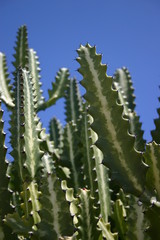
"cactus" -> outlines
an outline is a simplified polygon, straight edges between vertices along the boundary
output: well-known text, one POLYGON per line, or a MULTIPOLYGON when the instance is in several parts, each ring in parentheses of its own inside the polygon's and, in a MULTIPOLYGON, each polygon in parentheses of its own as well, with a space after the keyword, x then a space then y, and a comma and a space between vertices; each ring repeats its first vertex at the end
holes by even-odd
POLYGON ((111 240, 144 240, 159 239, 160 211, 160 166, 159 162, 160 150, 159 118, 155 120, 155 130, 150 131, 154 140, 148 144, 143 138, 142 124, 135 110, 135 99, 134 90, 129 71, 125 68, 118 68, 113 77, 107 76, 107 66, 101 63, 102 56, 96 53, 96 48, 89 45, 81 46, 77 51, 78 55, 77 61, 80 65, 78 70, 83 78, 80 83, 86 90, 84 97, 81 96, 76 78, 70 78, 69 71, 66 67, 59 70, 50 90, 48 100, 43 97, 40 80, 40 64, 36 52, 28 44, 28 35, 26 26, 21 26, 18 30, 13 64, 14 68, 13 77, 10 81, 5 55, 0 52, 0 197, 0 239, 5 240, 16 239, 51 240, 55 239, 100 240, 104 239, 111 240), (59 98, 64 98, 65 106, 65 122, 64 127, 54 115, 49 124, 49 133, 47 134, 37 113, 54 105, 59 98), (4 103, 10 112, 10 143, 12 151, 8 153, 5 141, 3 114, 4 103), (7 153, 14 157, 12 162, 7 161, 7 153))

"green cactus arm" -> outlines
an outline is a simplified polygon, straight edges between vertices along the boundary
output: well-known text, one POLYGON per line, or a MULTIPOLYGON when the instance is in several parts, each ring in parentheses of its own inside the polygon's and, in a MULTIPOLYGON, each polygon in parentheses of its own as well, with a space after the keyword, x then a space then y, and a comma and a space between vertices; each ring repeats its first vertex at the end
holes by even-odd
MULTIPOLYGON (((82 123, 80 128, 81 136, 83 156, 82 158, 83 164, 83 171, 85 180, 85 184, 86 188, 90 190, 91 196, 95 198, 95 206, 97 206, 101 214, 101 215, 107 224, 108 220, 108 216, 110 215, 111 211, 111 200, 110 195, 109 182, 108 169, 102 164, 103 156, 102 152, 94 145, 97 139, 97 135, 91 128, 91 123, 93 122, 93 118, 87 113, 87 109, 82 113, 82 117, 80 121, 82 123)), ((97 215, 99 215, 98 211, 97 210, 97 215)))
POLYGON ((59 148, 60 149, 62 148, 63 136, 63 129, 61 124, 56 118, 52 118, 50 121, 49 126, 50 140, 55 142, 54 143, 55 148, 59 148))
POLYGON ((39 214, 39 212, 41 208, 41 206, 39 202, 40 192, 38 191, 38 187, 35 181, 33 181, 28 183, 26 182, 25 181, 22 187, 23 191, 20 193, 18 201, 15 198, 17 204, 19 201, 20 206, 18 206, 18 212, 17 209, 16 205, 15 208, 16 211, 12 214, 7 214, 6 218, 5 219, 6 224, 12 228, 13 232, 14 232, 21 235, 21 234, 27 237, 28 237, 36 231, 37 231, 37 225, 41 220, 39 214), (20 212, 19 210, 20 207, 20 212))
POLYGON ((80 117, 82 110, 82 100, 79 91, 77 82, 75 78, 74 79, 70 79, 69 84, 66 91, 65 100, 66 118, 66 122, 75 121, 73 122, 77 123, 77 121, 80 117))
POLYGON ((70 204, 70 210, 71 214, 73 217, 73 222, 76 229, 76 239, 79 239, 86 240, 84 239, 91 240, 91 239, 96 240, 100 238, 101 233, 98 229, 97 225, 98 221, 98 217, 96 214, 97 210, 95 206, 94 205, 94 198, 91 196, 90 191, 84 188, 83 189, 79 189, 79 191, 76 198, 74 196, 74 192, 73 188, 68 188, 66 181, 62 181, 62 189, 67 192, 66 193, 66 200, 71 203, 70 204))
POLYGON ((26 156, 25 165, 32 179, 34 179, 38 170, 43 167, 41 159, 43 154, 43 153, 40 149, 40 144, 41 140, 38 137, 38 130, 37 128, 39 119, 37 117, 35 112, 36 112, 35 100, 34 93, 32 89, 31 79, 29 74, 26 70, 22 70, 22 78, 24 82, 24 106, 25 126, 24 140, 25 144, 25 152, 26 156))
POLYGON ((117 69, 114 75, 114 81, 118 84, 119 88, 120 91, 122 95, 125 100, 128 109, 129 109, 133 112, 135 110, 135 106, 136 106, 134 101, 135 99, 133 84, 131 78, 130 74, 127 68, 124 67, 120 69, 117 69))
POLYGON ((64 68, 61 68, 57 74, 56 79, 57 80, 53 83, 52 84, 52 88, 53 89, 49 90, 48 89, 49 97, 48 101, 44 102, 43 104, 38 107, 38 111, 43 110, 44 110, 49 107, 55 104, 58 99, 64 97, 66 88, 69 81, 68 76, 69 78, 69 73, 68 69, 64 68))
POLYGON ((160 201, 160 163, 159 159, 160 153, 160 145, 153 141, 152 143, 148 143, 146 146, 146 150, 144 154, 143 154, 145 161, 145 162, 149 167, 146 176, 146 185, 147 189, 149 192, 150 198, 151 196, 155 196, 157 197, 157 201, 160 201))
POLYGON ((28 236, 35 231, 37 231, 37 227, 36 226, 40 221, 39 210, 40 212, 41 206, 39 200, 40 194, 41 194, 38 190, 37 182, 33 181, 31 182, 24 182, 22 186, 22 191, 19 195, 18 191, 17 193, 12 192, 12 205, 14 206, 15 212, 11 214, 7 214, 5 220, 6 224, 11 227, 13 231, 14 231, 18 234, 24 234, 24 232, 26 236, 28 236), (30 229, 29 233, 28 231, 28 226, 30 229), (19 224, 19 229, 17 228, 18 226, 19 224))
MULTIPOLYGON (((71 121, 76 124, 77 132, 76 130, 75 134, 80 141, 79 142, 82 147, 81 151, 82 153, 83 171, 85 180, 85 184, 84 186, 88 189, 90 189, 92 197, 96 197, 97 190, 98 188, 96 180, 95 162, 93 158, 93 149, 91 149, 91 144, 92 146, 91 140, 88 138, 91 138, 91 135, 89 127, 89 117, 87 116, 85 106, 83 106, 82 99, 81 99, 76 79, 70 79, 70 83, 67 89, 65 97, 66 119, 66 120, 69 124, 71 121), (83 114, 82 112, 82 108, 84 109, 83 114)), ((76 151, 78 152, 78 148, 76 151)))
POLYGON ((23 218, 31 222, 33 222, 33 225, 35 225, 39 223, 40 221, 40 217, 38 212, 40 211, 41 207, 40 202, 39 204, 40 191, 38 191, 38 187, 36 182, 34 181, 27 183, 26 181, 23 185, 23 192, 21 192, 21 197, 23 201, 23 203, 21 203, 21 207, 24 213, 23 218))
POLYGON ((130 133, 135 136, 135 144, 134 146, 137 151, 139 151, 144 152, 145 150, 146 144, 146 140, 143 139, 143 136, 144 132, 141 128, 142 124, 139 120, 141 118, 135 113, 137 112, 130 112, 129 115, 130 129, 130 133))
POLYGON ((61 68, 57 74, 56 79, 57 80, 53 83, 52 84, 52 89, 50 90, 48 90, 49 96, 49 104, 48 102, 49 106, 51 102, 52 105, 54 101, 55 102, 58 99, 64 96, 64 92, 66 89, 66 87, 69 81, 68 79, 69 75, 69 73, 68 69, 64 68, 61 68))
POLYGON ((110 227, 111 229, 110 223, 107 223, 101 218, 98 223, 98 225, 101 230, 103 234, 103 237, 108 240, 118 240, 118 234, 116 233, 112 233, 110 227))
POLYGON ((124 111, 123 112, 124 118, 128 119, 130 124, 129 129, 129 133, 135 137, 135 139, 134 148, 138 151, 144 152, 143 151, 145 150, 145 146, 146 142, 143 138, 144 131, 141 128, 142 124, 139 120, 140 118, 141 117, 137 116, 136 112, 132 112, 128 107, 125 101, 125 99, 122 94, 120 90, 119 92, 118 85, 116 86, 114 82, 114 84, 115 86, 118 91, 119 101, 123 106, 124 107, 124 111))
POLYGON ((122 189, 121 188, 118 195, 117 193, 118 199, 115 201, 114 206, 113 217, 116 224, 116 227, 118 231, 119 235, 122 239, 131 240, 139 239, 140 240, 148 240, 150 239, 147 233, 146 234, 146 229, 148 225, 148 222, 145 216, 144 211, 144 207, 142 203, 140 202, 138 198, 133 195, 125 195, 122 189))
POLYGON ((28 36, 27 29, 25 25, 22 25, 18 30, 17 34, 17 38, 16 45, 14 49, 15 49, 15 54, 13 55, 15 59, 14 60, 12 63, 15 69, 13 73, 14 76, 16 76, 17 69, 18 69, 20 65, 22 68, 26 68, 28 65, 28 36))
POLYGON ((95 47, 91 47, 87 44, 84 48, 82 45, 78 51, 79 57, 77 60, 81 66, 79 72, 83 75, 84 79, 80 82, 86 89, 85 99, 87 100, 91 107, 90 106, 89 112, 94 119, 92 126, 93 130, 98 134, 98 140, 96 144, 102 151, 104 155, 104 162, 112 171, 112 178, 116 179, 123 187, 127 191, 137 194, 141 194, 144 186, 145 176, 146 167, 142 161, 141 156, 138 152, 134 150, 134 138, 128 134, 129 122, 122 117, 123 107, 116 104, 117 99, 118 95, 117 91, 112 90, 112 78, 106 75, 106 65, 101 65, 101 55, 96 55, 95 47))
POLYGON ((42 168, 42 163, 40 159, 42 158, 43 153, 40 149, 40 140, 38 137, 38 131, 37 127, 38 123, 37 121, 38 119, 35 112, 36 111, 35 106, 35 100, 34 93, 32 89, 31 79, 28 72, 26 70, 22 70, 22 76, 24 83, 24 106, 25 126, 25 131, 24 135, 25 149, 24 148, 26 155, 25 165, 32 179, 36 176, 38 169, 42 168))
POLYGON ((85 189, 80 189, 80 192, 78 198, 79 202, 78 206, 77 219, 77 223, 75 224, 78 230, 77 230, 78 232, 77 239, 81 239, 83 240, 87 239, 89 240, 93 239, 94 240, 98 239, 101 234, 100 230, 99 232, 97 226, 98 219, 95 213, 96 213, 96 209, 94 207, 94 199, 91 197, 90 192, 89 190, 85 189))
POLYGON ((7 167, 6 156, 7 148, 5 145, 5 137, 6 135, 3 129, 4 125, 4 122, 2 118, 3 114, 3 111, 1 107, 1 98, 0 101, 0 195, 4 197, 5 199, 5 201, 4 202, 1 196, 0 201, 0 210, 1 208, 0 215, 1 215, 0 217, 3 218, 5 214, 9 207, 10 197, 8 190, 8 186, 9 180, 7 177, 7 167))
POLYGON ((9 73, 8 75, 7 69, 6 58, 4 54, 0 52, 0 90, 1 98, 9 107, 13 107, 14 105, 11 92, 11 86, 9 85, 10 81, 9 77, 8 79, 9 73))
POLYGON ((109 178, 108 169, 103 165, 101 161, 102 161, 103 156, 101 151, 95 146, 94 147, 94 152, 96 164, 96 169, 98 185, 98 191, 99 199, 100 203, 101 215, 106 223, 108 222, 108 216, 110 216, 111 212, 111 200, 109 184, 110 179, 109 178))
POLYGON ((42 162, 40 160, 42 156, 42 152, 39 147, 40 143, 40 139, 38 138, 37 121, 35 105, 35 101, 33 93, 31 80, 28 72, 24 69, 19 69, 17 76, 15 80, 15 109, 12 114, 11 119, 11 130, 12 136, 11 141, 13 149, 12 154, 15 160, 15 166, 18 167, 18 172, 20 172, 20 177, 23 182, 24 177, 25 167, 28 172, 30 178, 33 180, 37 172, 42 166, 42 162))
POLYGON ((144 131, 141 129, 142 123, 139 121, 140 117, 138 116, 137 115, 135 111, 135 105, 136 107, 134 100, 135 100, 133 84, 132 83, 131 77, 127 69, 125 68, 121 68, 123 69, 118 69, 115 74, 113 80, 114 78, 114 84, 117 90, 118 90, 119 100, 122 105, 123 105, 124 109, 124 114, 129 120, 130 125, 130 129, 129 130, 130 134, 135 136, 135 144, 134 146, 137 151, 144 151, 146 142, 143 138, 144 131))
MULTIPOLYGON (((105 215, 105 220, 107 220, 108 219, 109 209, 108 210, 110 200, 109 197, 109 190, 107 193, 107 182, 108 173, 106 176, 106 171, 104 170, 108 170, 103 166, 98 166, 100 165, 98 161, 100 161, 99 157, 102 157, 96 148, 93 144, 92 135, 92 131, 90 127, 92 117, 87 114, 87 111, 86 106, 83 106, 83 112, 81 112, 81 118, 78 120, 77 125, 77 129, 75 133, 76 137, 80 140, 79 142, 79 146, 81 147, 82 159, 82 170, 84 177, 84 186, 88 189, 90 189, 91 195, 91 196, 95 198, 95 203, 96 207, 99 200, 99 196, 102 202, 104 199, 104 205, 102 204, 101 210, 103 211, 103 215, 105 215), (102 190, 101 193, 97 191, 99 187, 102 190), (98 178, 97 174, 97 170, 99 174, 99 178, 98 178), (103 180, 107 180, 107 181, 106 182, 102 182, 103 180), (100 193, 100 196, 97 195, 100 193), (80 139, 79 138, 80 135, 80 139)), ((76 147, 76 151, 78 152, 78 150, 76 147)), ((79 159, 80 161, 80 156, 79 159)))
POLYGON ((77 129, 76 125, 71 122, 67 124, 66 125, 64 129, 63 145, 62 152, 60 155, 60 160, 59 165, 60 163, 62 167, 65 167, 69 169, 70 171, 70 175, 68 179, 67 177, 67 182, 69 187, 73 187, 76 193, 80 187, 84 187, 85 186, 84 183, 82 171, 82 155, 80 149, 78 147, 80 143, 80 137, 77 133, 77 129))
POLYGON ((59 179, 57 177, 54 172, 54 168, 52 158, 47 154, 45 154, 43 158, 44 166, 44 173, 42 179, 42 183, 41 190, 42 194, 40 198, 40 201, 42 205, 42 209, 40 211, 41 222, 38 225, 38 232, 37 232, 40 239, 59 239, 59 237, 64 236, 70 236, 73 234, 72 219, 70 215, 69 208, 69 207, 66 201, 64 192, 61 188, 61 184, 59 179))
MULTIPOLYGON (((159 118, 154 119, 155 129, 151 131, 151 133, 153 141, 154 141, 158 144, 160 144, 160 133, 159 135, 160 131, 160 108, 157 109, 158 117, 159 118)), ((159 97, 159 101, 160 103, 160 99, 159 97)))
MULTIPOLYGON (((42 160, 41 160, 43 153, 40 149, 40 143, 41 141, 38 137, 39 133, 38 126, 38 119, 36 115, 35 101, 32 87, 32 83, 28 72, 24 69, 20 68, 15 79, 15 87, 14 92, 15 104, 15 108, 12 113, 11 120, 11 130, 12 136, 11 141, 13 149, 12 154, 14 158, 14 168, 13 170, 19 180, 18 185, 14 186, 14 191, 22 192, 20 198, 22 213, 22 218, 29 222, 33 225, 37 224, 40 220, 39 216, 37 212, 39 208, 38 199, 37 199, 39 194, 34 180, 37 176, 37 172, 43 167, 42 160), (19 177, 17 176, 19 173, 19 177)), ((16 181, 13 180, 15 184, 16 181)))
MULTIPOLYGON (((66 168, 66 169, 62 167, 61 165, 60 158, 60 154, 62 153, 62 149, 63 143, 61 140, 59 148, 56 148, 55 145, 54 141, 50 140, 50 138, 49 134, 46 134, 46 131, 42 126, 40 122, 38 128, 40 133, 39 136, 40 140, 41 138, 40 149, 44 152, 50 154, 51 157, 54 164, 55 170, 59 178, 63 179, 67 177, 69 177, 67 172, 70 169, 66 168), (66 171, 64 170, 68 170, 66 171)), ((63 140, 63 135, 62 138, 63 140)))
MULTIPOLYGON (((23 167, 24 163, 24 141, 22 141, 22 137, 24 136, 24 121, 23 100, 24 99, 23 94, 21 95, 21 88, 23 93, 23 82, 20 76, 20 72, 18 71, 17 75, 15 78, 15 82, 14 84, 15 86, 13 94, 15 107, 14 108, 11 115, 10 126, 11 137, 10 142, 12 147, 12 151, 11 154, 14 160, 15 160, 14 165, 14 169, 17 169, 14 171, 17 171, 17 178, 21 180, 18 180, 18 182, 25 180, 24 179, 23 173, 24 171, 23 167), (15 140, 16 138, 16 142, 15 140)), ((18 184, 17 186, 13 186, 19 188, 18 184)))
POLYGON ((81 134, 82 150, 83 154, 82 158, 83 166, 83 172, 85 180, 85 187, 88 189, 90 189, 91 196, 96 198, 99 196, 96 196, 98 191, 97 174, 96 175, 95 159, 94 155, 92 138, 90 125, 91 121, 91 120, 90 116, 86 113, 86 109, 82 114, 81 123, 79 134, 81 134))
POLYGON ((117 231, 118 229, 118 234, 121 238, 122 239, 126 239, 126 240, 128 239, 123 237, 126 235, 128 225, 127 224, 126 219, 127 213, 126 215, 126 210, 121 200, 122 199, 117 199, 114 204, 113 211, 114 214, 113 215, 114 220, 116 227, 117 231))
POLYGON ((41 77, 39 73, 40 73, 40 69, 39 67, 40 63, 39 63, 37 54, 33 49, 29 49, 28 58, 28 65, 29 71, 31 75, 34 89, 35 89, 36 100, 37 102, 37 106, 40 106, 44 101, 44 97, 42 95, 42 90, 40 90, 40 86, 42 85, 40 81, 40 77, 41 77))
MULTIPOLYGON (((109 181, 110 181, 109 177, 108 168, 102 164, 103 156, 101 150, 94 145, 93 144, 93 148, 95 160, 95 165, 97 177, 98 187, 98 192, 100 204, 101 215, 103 219, 107 224, 108 220, 108 216, 112 215, 111 214, 111 191, 109 185, 109 181)), ((97 141, 98 137, 96 133, 92 130, 91 129, 92 142, 94 143, 97 141)))
POLYGON ((4 225, 3 221, 6 214, 8 213, 12 213, 13 211, 13 210, 10 204, 11 194, 8 188, 9 181, 9 177, 7 173, 7 166, 8 164, 6 160, 6 156, 7 148, 5 145, 5 135, 6 135, 3 129, 4 125, 4 122, 2 118, 3 116, 3 111, 1 107, 1 98, 0 100, 0 239, 17 239, 14 237, 16 236, 12 234, 11 229, 8 228, 8 226, 4 225))
MULTIPOLYGON (((146 139, 145 141, 143 138, 144 131, 141 129, 142 123, 140 121, 140 117, 137 115, 135 111, 133 113, 128 107, 125 101, 125 99, 122 94, 121 92, 117 87, 118 92, 119 98, 120 103, 122 104, 124 108, 124 112, 123 112, 125 119, 126 117, 129 121, 130 126, 129 127, 129 133, 135 137, 135 139, 134 148, 138 151, 144 152, 145 150, 146 139)), ((116 88, 117 86, 118 86, 117 84, 116 88)))
POLYGON ((16 225, 21 225, 22 223, 23 227, 23 231, 25 231, 25 234, 29 236, 31 232, 31 228, 28 233, 28 229, 27 226, 31 227, 32 229, 32 233, 37 230, 36 223, 37 225, 40 221, 39 211, 41 207, 41 206, 39 202, 39 198, 41 193, 38 191, 38 187, 36 182, 34 181, 28 182, 30 181, 25 181, 21 186, 22 191, 20 192, 12 192, 12 196, 11 203, 14 209, 14 213, 10 214, 7 214, 5 221, 7 225, 14 229, 17 234, 21 233, 22 234, 24 233, 20 232, 22 225, 18 231, 16 225), (13 221, 15 225, 12 226, 13 221), (26 231, 25 229, 26 226, 26 231))
POLYGON ((136 197, 132 195, 130 195, 128 201, 128 207, 126 207, 127 214, 128 230, 127 234, 128 238, 128 240, 136 239, 143 240, 150 240, 150 238, 147 233, 146 230, 146 229, 148 226, 148 222, 144 213, 144 208, 142 204, 143 203, 139 203, 139 199, 136 197))
POLYGON ((121 239, 129 240, 128 237, 127 233, 129 226, 127 225, 129 225, 127 217, 128 217, 127 212, 128 214, 127 208, 133 207, 131 206, 129 206, 128 201, 127 202, 129 195, 125 195, 122 189, 120 189, 118 195, 117 193, 117 198, 113 203, 112 219, 114 220, 115 228, 118 232, 118 236, 119 235, 121 239))

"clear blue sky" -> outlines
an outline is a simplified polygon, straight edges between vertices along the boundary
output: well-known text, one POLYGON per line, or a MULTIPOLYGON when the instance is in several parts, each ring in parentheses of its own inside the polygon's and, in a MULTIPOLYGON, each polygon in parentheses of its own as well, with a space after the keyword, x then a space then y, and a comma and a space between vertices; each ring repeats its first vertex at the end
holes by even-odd
MULTIPOLYGON (((76 76, 78 80, 82 79, 81 75, 75 70, 80 66, 75 60, 77 56, 76 50, 80 44, 84 44, 89 43, 97 46, 97 52, 103 53, 103 63, 108 63, 108 74, 112 76, 116 69, 123 66, 127 66, 131 74, 134 85, 136 97, 137 111, 141 117, 140 119, 143 123, 142 127, 145 131, 145 137, 149 142, 151 139, 150 134, 150 130, 154 129, 153 118, 157 118, 156 108, 160 107, 158 100, 160 93, 158 86, 160 85, 160 0, 136 0, 132 1, 126 0, 47 0, 0 0, 0 51, 6 53, 9 70, 12 71, 11 61, 14 60, 12 56, 14 52, 13 48, 18 27, 24 24, 27 24, 29 35, 29 45, 36 50, 39 56, 42 70, 41 72, 44 94, 47 99, 47 91, 51 86, 51 81, 53 81, 57 71, 62 67, 66 67, 70 69, 71 76, 76 76)), ((63 122, 63 105, 61 101, 58 106, 50 109, 40 115, 45 127, 48 127, 48 122, 51 117, 56 116, 63 122)))

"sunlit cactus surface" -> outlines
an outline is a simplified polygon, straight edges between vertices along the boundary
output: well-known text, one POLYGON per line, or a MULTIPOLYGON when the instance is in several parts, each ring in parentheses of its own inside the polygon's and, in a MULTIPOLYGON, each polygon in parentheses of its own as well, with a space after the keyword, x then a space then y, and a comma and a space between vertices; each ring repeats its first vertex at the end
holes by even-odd
POLYGON ((79 84, 76 79, 71 77, 68 69, 64 68, 59 69, 46 100, 41 89, 40 63, 36 51, 28 45, 27 26, 21 26, 18 30, 16 39, 12 74, 8 73, 7 61, 5 54, 0 52, 0 240, 10 240, 15 239, 26 240, 30 239, 37 240, 61 240, 65 239, 90 240, 160 240, 160 234, 160 109, 158 109, 159 118, 155 119, 155 129, 151 131, 152 141, 148 144, 143 138, 142 124, 139 117, 135 111, 135 98, 132 80, 128 69, 124 67, 116 70, 113 76, 107 76, 107 65, 102 64, 102 56, 96 53, 96 48, 89 45, 80 46, 77 52, 78 71, 81 75, 80 85, 85 88, 85 95, 81 96, 79 89, 79 84), (60 98, 64 98, 65 124, 61 124, 52 108, 60 98), (48 125, 48 131, 44 128, 38 113, 42 110, 44 114, 47 107, 54 114, 48 125), (9 117, 4 117, 4 109, 9 113, 9 117), (5 126, 9 126, 7 134, 4 132, 5 126), (5 139, 10 138, 9 145, 5 139))

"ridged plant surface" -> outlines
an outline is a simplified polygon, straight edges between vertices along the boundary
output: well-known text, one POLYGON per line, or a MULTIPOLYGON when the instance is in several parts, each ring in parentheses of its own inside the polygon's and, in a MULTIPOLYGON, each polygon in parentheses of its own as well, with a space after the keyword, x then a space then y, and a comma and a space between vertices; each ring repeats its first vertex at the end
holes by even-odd
POLYGON ((40 75, 40 65, 37 53, 28 44, 27 26, 22 26, 18 29, 13 64, 14 69, 10 81, 5 54, 0 53, 0 240, 47 240, 100 240, 104 239, 111 240, 143 240, 160 239, 160 166, 159 162, 160 154, 160 110, 158 109, 158 118, 154 120, 155 124, 155 129, 151 131, 152 141, 148 144, 143 138, 143 131, 140 119, 135 110, 136 105, 133 85, 129 71, 125 67, 117 69, 113 77, 107 75, 107 65, 102 64, 102 56, 96 53, 96 48, 89 45, 81 46, 77 51, 78 55, 77 60, 80 65, 78 70, 82 77, 80 83, 85 89, 85 95, 81 96, 77 79, 71 77, 67 68, 60 68, 48 93, 48 100, 44 98, 40 80, 44 82, 40 75), (62 124, 56 117, 52 106, 56 104, 58 100, 64 98, 64 108, 65 120, 62 124), (7 153, 5 125, 3 110, 4 105, 10 111, 9 130, 10 141, 7 145, 13 149, 7 153), (49 124, 49 131, 44 128, 38 112, 50 108, 53 114, 49 124), (7 158, 9 153, 14 161, 8 163, 7 158))

